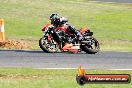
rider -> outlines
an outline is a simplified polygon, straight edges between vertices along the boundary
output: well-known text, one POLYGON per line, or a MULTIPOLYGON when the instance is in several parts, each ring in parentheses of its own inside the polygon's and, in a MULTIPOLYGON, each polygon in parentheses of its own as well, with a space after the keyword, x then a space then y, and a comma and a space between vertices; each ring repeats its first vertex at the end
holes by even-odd
MULTIPOLYGON (((75 29, 75 27, 69 24, 68 23, 68 19, 64 17, 59 17, 58 14, 51 14, 50 18, 51 22, 51 23, 55 28, 60 27, 62 26, 60 25, 66 25, 67 27, 66 32, 73 34, 75 34, 78 38, 79 41, 82 40, 83 37, 82 36, 80 32, 75 29)), ((79 48, 78 46, 73 46, 73 44, 71 43, 66 43, 65 46, 60 50, 64 51, 68 51, 67 50, 71 52, 76 53, 78 52, 79 48)))
POLYGON ((80 32, 75 29, 75 27, 69 24, 68 23, 68 19, 64 17, 59 17, 59 15, 55 13, 54 13, 50 15, 51 24, 56 28, 62 25, 62 24, 66 24, 67 26, 67 31, 72 34, 75 34, 77 36, 79 40, 83 40, 81 39, 83 38, 80 32))

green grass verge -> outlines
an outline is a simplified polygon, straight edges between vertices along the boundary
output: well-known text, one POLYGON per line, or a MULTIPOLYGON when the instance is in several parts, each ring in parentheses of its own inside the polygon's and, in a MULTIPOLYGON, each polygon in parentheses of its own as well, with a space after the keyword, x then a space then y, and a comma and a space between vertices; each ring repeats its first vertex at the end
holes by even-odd
MULTIPOLYGON (((82 88, 82 86, 81 86, 77 84, 75 79, 77 72, 77 70, 50 70, 46 69, 40 70, 40 69, 22 68, 0 68, 0 88, 82 88)), ((128 84, 90 84, 84 85, 83 88, 115 88, 130 88, 132 87, 132 83, 128 84)), ((132 75, 132 71, 122 71, 100 70, 86 70, 88 74, 128 74, 132 75)))
MULTIPOLYGON (((26 39, 39 40, 39 39, 42 35, 40 30, 44 24, 48 23, 50 22, 48 18, 48 17, 51 13, 56 12, 60 14, 62 16, 68 17, 70 23, 76 26, 76 28, 87 27, 91 28, 91 32, 92 30, 94 32, 94 36, 102 43, 103 43, 102 48, 102 50, 116 50, 121 51, 119 50, 126 51, 132 51, 132 19, 132 4, 126 4, 112 3, 98 2, 86 0, 35 0, 7 0, 0 0, 1 5, 0 6, 0 17, 5 19, 5 26, 6 34, 7 38, 12 39, 26 39), (122 48, 122 43, 105 43, 108 41, 115 41, 115 42, 119 41, 124 43, 124 45, 122 48), (124 42, 126 41, 130 43, 128 43, 124 42), (129 49, 128 47, 129 44, 129 49)), ((34 49, 40 49, 36 46, 38 46, 38 42, 36 42, 34 47, 33 45, 34 49)))

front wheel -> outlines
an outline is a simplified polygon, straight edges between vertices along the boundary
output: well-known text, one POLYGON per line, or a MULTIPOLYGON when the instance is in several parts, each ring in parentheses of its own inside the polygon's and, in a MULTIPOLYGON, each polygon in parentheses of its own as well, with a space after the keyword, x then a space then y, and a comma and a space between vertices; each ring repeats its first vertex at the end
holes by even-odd
POLYGON ((49 40, 45 37, 41 37, 43 38, 40 38, 39 43, 40 48, 45 52, 50 53, 54 53, 58 51, 57 45, 53 39, 49 40))
MULTIPOLYGON (((85 52, 89 54, 94 54, 98 52, 99 52, 100 46, 99 47, 99 42, 93 37, 89 38, 85 41, 89 41, 84 43, 86 44, 81 45, 80 48, 85 52)), ((83 41, 82 40, 82 42, 83 42, 83 41)))

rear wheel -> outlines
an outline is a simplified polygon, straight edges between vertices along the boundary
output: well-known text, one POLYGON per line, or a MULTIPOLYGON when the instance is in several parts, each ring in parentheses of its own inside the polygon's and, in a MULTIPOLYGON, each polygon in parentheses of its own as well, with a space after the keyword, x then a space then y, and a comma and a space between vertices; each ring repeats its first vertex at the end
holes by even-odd
MULTIPOLYGON (((100 48, 99 46, 99 42, 93 37, 90 37, 92 38, 88 38, 86 41, 88 42, 86 42, 82 45, 80 47, 83 51, 89 54, 94 54, 98 52, 100 48)), ((82 42, 83 44, 83 41, 82 42)))
POLYGON ((40 48, 45 52, 50 53, 54 53, 58 51, 58 47, 56 43, 52 38, 49 40, 45 37, 41 37, 43 38, 40 38, 39 43, 40 48))

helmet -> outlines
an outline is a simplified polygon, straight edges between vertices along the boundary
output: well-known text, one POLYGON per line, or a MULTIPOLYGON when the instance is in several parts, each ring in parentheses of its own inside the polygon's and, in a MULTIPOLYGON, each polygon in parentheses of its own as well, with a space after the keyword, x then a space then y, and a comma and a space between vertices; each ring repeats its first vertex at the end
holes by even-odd
POLYGON ((53 20, 60 17, 59 16, 59 15, 55 13, 51 14, 49 18, 51 19, 49 20, 53 20))
POLYGON ((60 22, 60 18, 58 14, 54 13, 50 15, 51 24, 52 24, 57 27, 58 26, 60 22))

